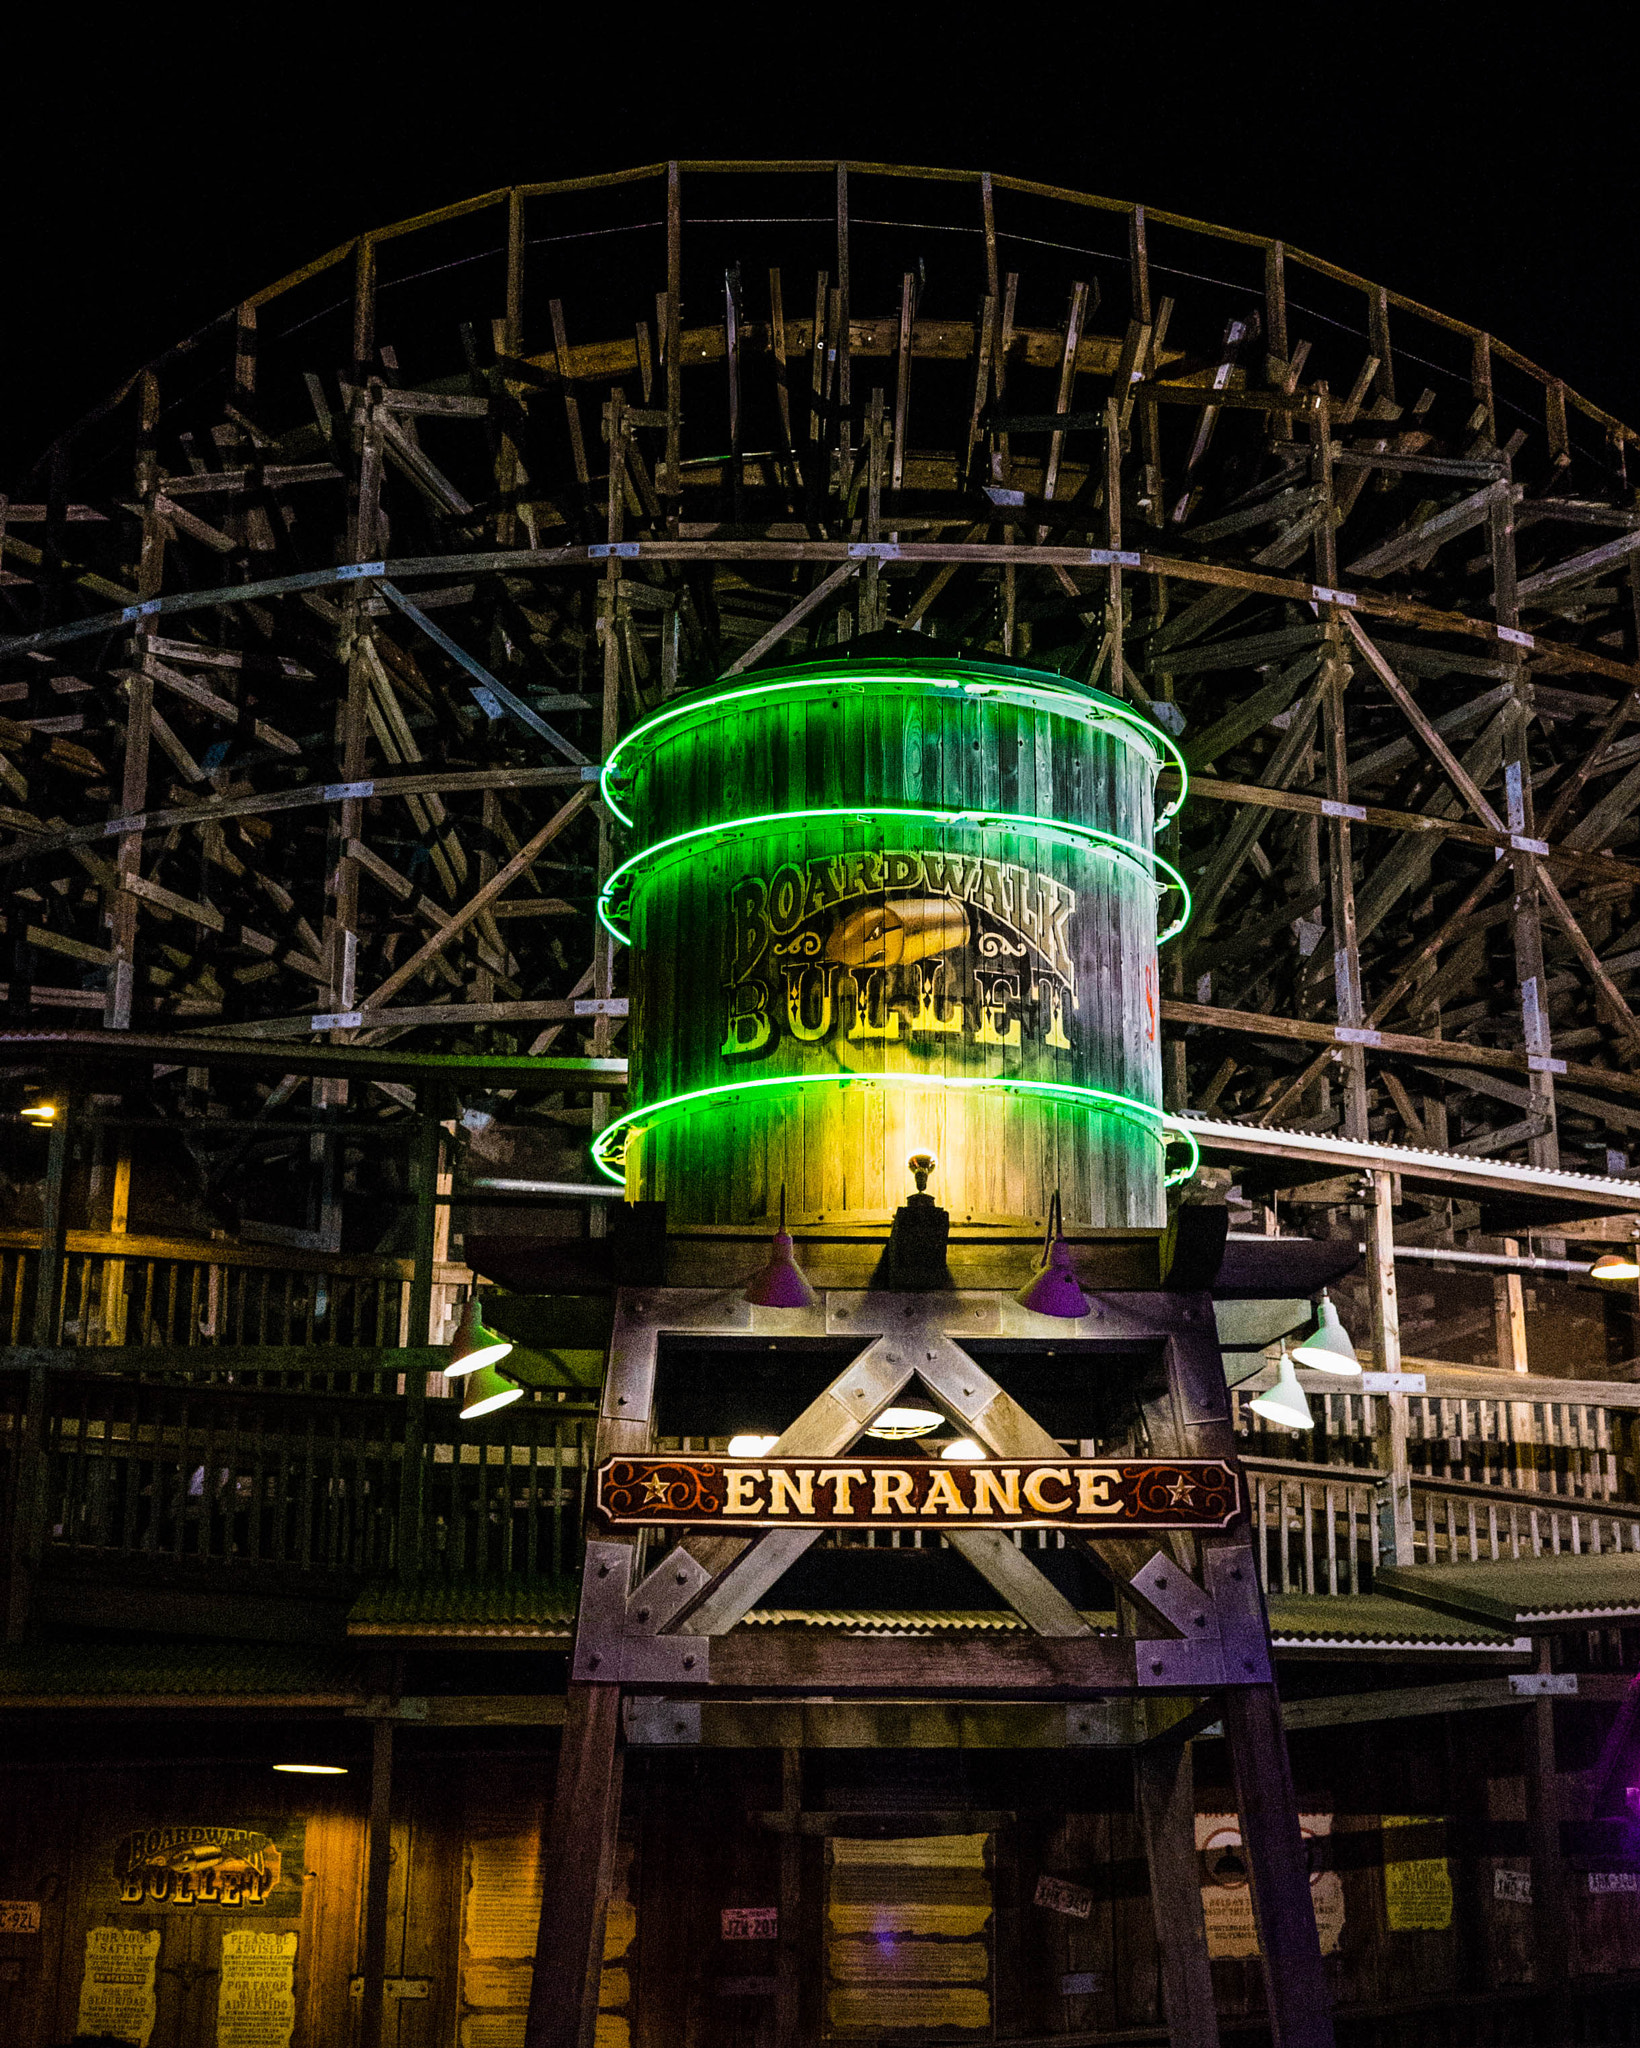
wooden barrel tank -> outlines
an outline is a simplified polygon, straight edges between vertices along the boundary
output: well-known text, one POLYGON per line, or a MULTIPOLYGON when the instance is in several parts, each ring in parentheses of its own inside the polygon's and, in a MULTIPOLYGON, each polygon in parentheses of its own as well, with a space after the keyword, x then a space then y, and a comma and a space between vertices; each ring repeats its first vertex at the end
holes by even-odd
POLYGON ((606 768, 603 794, 630 836, 599 905, 608 928, 631 945, 631 1107, 595 1141, 594 1158, 635 1199, 665 1199, 670 1225, 729 1225, 767 1221, 785 1188, 793 1221, 839 1224, 885 1220, 909 1191, 908 1156, 931 1151, 939 1161, 932 1189, 955 1219, 1003 1223, 1041 1216, 1057 1188, 1067 1219, 1098 1227, 1155 1227, 1165 1220, 1157 947, 1188 909, 1182 883, 1153 853, 1157 773, 1177 751, 1165 734, 1119 701, 1059 676, 980 662, 859 657, 765 671, 673 699, 623 739, 606 768))

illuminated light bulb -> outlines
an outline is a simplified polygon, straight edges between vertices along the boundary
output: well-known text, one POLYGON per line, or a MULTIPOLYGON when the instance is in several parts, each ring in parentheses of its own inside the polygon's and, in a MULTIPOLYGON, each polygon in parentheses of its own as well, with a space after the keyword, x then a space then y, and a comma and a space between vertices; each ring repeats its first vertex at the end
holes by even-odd
POLYGON ((729 1439, 725 1455, 735 1459, 758 1458, 769 1452, 778 1441, 778 1436, 744 1433, 733 1436, 729 1439))
POLYGON ((1300 1362, 1314 1369, 1343 1376, 1359 1374, 1362 1369, 1356 1356, 1354 1345, 1343 1327, 1335 1306, 1324 1290, 1320 1304, 1316 1328, 1295 1350, 1293 1356, 1300 1362))
POLYGON ((280 1773, 303 1775, 348 1775, 347 1767, 334 1764, 307 1762, 285 1762, 273 1764, 273 1770, 280 1773))
POLYGON ((499 1361, 515 1349, 512 1342, 487 1328, 482 1321, 476 1297, 469 1297, 450 1350, 450 1357, 443 1370, 448 1379, 472 1374, 499 1361))
POLYGON ((1304 1393, 1297 1379, 1292 1359, 1284 1344, 1281 1354, 1279 1374, 1276 1385, 1250 1400, 1247 1406, 1262 1417, 1288 1429, 1305 1430, 1313 1427, 1313 1417, 1304 1393))
POLYGON ((481 1366, 468 1380, 465 1404, 460 1411, 460 1420, 473 1419, 494 1411, 521 1398, 525 1388, 502 1375, 492 1365, 481 1366))
POLYGON ((19 1113, 22 1119, 41 1125, 50 1124, 56 1120, 58 1113, 57 1105, 49 1101, 37 1101, 23 1105, 19 1113))
POLYGON ((1595 1261, 1591 1269, 1591 1278, 1600 1281, 1632 1281, 1640 1278, 1640 1261, 1633 1250, 1619 1252, 1605 1252, 1595 1261))
POLYGON ((941 1425, 945 1418, 939 1412, 909 1407, 890 1407, 882 1412, 866 1429, 868 1435, 890 1441, 898 1441, 924 1436, 941 1425))
POLYGON ((940 1455, 943 1460, 952 1461, 971 1461, 983 1459, 986 1454, 982 1447, 972 1438, 958 1438, 944 1445, 941 1449, 940 1455))

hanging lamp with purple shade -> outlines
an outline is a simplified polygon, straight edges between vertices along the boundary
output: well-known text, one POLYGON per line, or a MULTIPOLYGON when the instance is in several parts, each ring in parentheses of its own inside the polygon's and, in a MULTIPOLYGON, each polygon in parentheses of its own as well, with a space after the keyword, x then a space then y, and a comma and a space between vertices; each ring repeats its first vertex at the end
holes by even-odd
POLYGON ((783 1183, 780 1194, 779 1227, 774 1237, 768 1261, 747 1285, 743 1297, 756 1307, 799 1308, 813 1306, 818 1297, 795 1261, 793 1241, 786 1228, 786 1191, 783 1183))
POLYGON ((1090 1313, 1090 1304, 1077 1278, 1072 1264, 1070 1247, 1063 1234, 1060 1193, 1056 1191, 1052 1200, 1042 1263, 1029 1282, 1016 1293, 1015 1298, 1023 1307, 1035 1313, 1062 1319, 1079 1319, 1090 1313))

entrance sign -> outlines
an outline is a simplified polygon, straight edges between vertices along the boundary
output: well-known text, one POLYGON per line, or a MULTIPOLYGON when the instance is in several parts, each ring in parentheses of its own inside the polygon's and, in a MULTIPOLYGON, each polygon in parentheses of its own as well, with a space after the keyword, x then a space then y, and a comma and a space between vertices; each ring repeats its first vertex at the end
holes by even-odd
POLYGON ((611 1527, 883 1528, 1076 1528, 1103 1533, 1225 1528, 1238 1516, 1241 1504, 1238 1474, 1223 1460, 1100 1460, 1078 1459, 951 1461, 867 1458, 733 1460, 680 1456, 643 1456, 608 1459, 597 1471, 594 1511, 611 1527))

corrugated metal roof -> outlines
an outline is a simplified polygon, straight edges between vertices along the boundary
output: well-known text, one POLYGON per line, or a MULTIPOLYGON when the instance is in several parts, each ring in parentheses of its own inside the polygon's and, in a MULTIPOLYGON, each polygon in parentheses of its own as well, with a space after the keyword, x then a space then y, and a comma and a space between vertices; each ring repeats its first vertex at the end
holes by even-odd
POLYGON ((351 1636, 377 1635, 466 1637, 477 1636, 536 1636, 566 1640, 573 1626, 579 1593, 579 1580, 516 1576, 481 1580, 458 1580, 429 1576, 402 1582, 387 1582, 365 1589, 350 1611, 347 1630, 351 1636))
POLYGON ((0 1650, 0 1704, 15 1705, 29 1699, 57 1701, 161 1697, 170 1699, 272 1697, 350 1702, 360 1694, 353 1658, 346 1650, 311 1649, 279 1645, 108 1645, 83 1643, 63 1645, 28 1645, 0 1650))
POLYGON ((1389 1597, 1374 1594, 1333 1596, 1273 1595, 1267 1603, 1274 1647, 1318 1647, 1329 1643, 1362 1648, 1478 1648, 1506 1651, 1513 1647, 1516 1637, 1472 1620, 1462 1620, 1389 1597))
MULTIPOLYGON (((1332 1642, 1347 1646, 1395 1648, 1446 1647, 1508 1651, 1515 1638, 1484 1625, 1418 1609, 1403 1601, 1375 1596, 1276 1596, 1268 1603, 1275 1647, 1315 1647, 1332 1642)), ((862 1610, 759 1608, 746 1614, 746 1626, 825 1628, 854 1635, 915 1636, 980 1632, 1026 1632, 1026 1623, 1010 1610, 862 1610)), ((1115 1633, 1117 1617, 1111 1612, 1084 1611, 1083 1617, 1098 1633, 1115 1633)))
MULTIPOLYGON (((767 1627, 796 1626, 831 1629, 858 1635, 907 1636, 970 1632, 1026 1632, 1026 1623, 1010 1610, 869 1610, 761 1608, 750 1611, 745 1617, 746 1625, 767 1627)), ((1109 1612, 1085 1612, 1083 1618, 1097 1631, 1115 1632, 1116 1616, 1109 1612)))
POLYGON ((1556 1623, 1570 1624, 1640 1617, 1640 1553, 1571 1556, 1565 1554, 1469 1564, 1380 1568, 1375 1583, 1398 1598, 1513 1628, 1556 1623))

